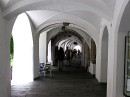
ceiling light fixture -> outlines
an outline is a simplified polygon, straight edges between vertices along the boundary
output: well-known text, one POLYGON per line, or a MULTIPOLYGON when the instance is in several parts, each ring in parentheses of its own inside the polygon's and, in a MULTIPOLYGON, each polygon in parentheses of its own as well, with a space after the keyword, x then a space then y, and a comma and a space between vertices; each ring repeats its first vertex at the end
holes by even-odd
POLYGON ((64 34, 68 36, 66 37, 71 37, 73 35, 70 34, 70 30, 66 27, 69 26, 70 23, 66 22, 63 22, 63 25, 59 31, 59 33, 64 33, 64 34))

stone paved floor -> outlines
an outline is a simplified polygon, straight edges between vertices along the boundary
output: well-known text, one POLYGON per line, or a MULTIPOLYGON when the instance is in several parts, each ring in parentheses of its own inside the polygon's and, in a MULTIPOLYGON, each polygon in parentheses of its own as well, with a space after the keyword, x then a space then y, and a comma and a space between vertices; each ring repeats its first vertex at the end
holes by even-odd
POLYGON ((80 69, 76 67, 78 66, 65 66, 63 71, 61 72, 57 70, 54 70, 53 73, 53 77, 45 76, 47 77, 42 77, 42 76, 38 79, 32 82, 25 85, 13 85, 11 88, 12 96, 10 97, 106 97, 106 85, 102 84, 99 84, 95 78, 90 74, 85 71, 80 69))

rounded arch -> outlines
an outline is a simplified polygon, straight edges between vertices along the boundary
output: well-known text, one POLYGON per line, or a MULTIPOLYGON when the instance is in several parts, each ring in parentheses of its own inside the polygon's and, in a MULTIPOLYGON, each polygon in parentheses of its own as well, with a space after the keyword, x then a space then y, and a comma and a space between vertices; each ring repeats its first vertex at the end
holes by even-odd
POLYGON ((107 25, 106 27, 105 25, 102 36, 101 49, 101 77, 100 81, 106 83, 107 81, 107 74, 108 60, 108 37, 109 37, 107 25))
MULTIPOLYGON (((77 42, 81 43, 82 40, 84 38, 78 34, 77 34, 77 32, 74 31, 74 32, 71 32, 71 29, 69 33, 71 35, 71 37, 68 37, 66 32, 65 33, 60 33, 55 36, 55 37, 52 38, 54 39, 54 44, 56 44, 65 39, 72 40, 72 41, 77 41, 77 42)), ((72 31, 73 31, 73 30, 72 31)))
MULTIPOLYGON (((60 22, 56 21, 58 22, 51 22, 44 24, 41 26, 39 28, 36 32, 36 36, 37 36, 41 33, 51 28, 55 28, 60 27, 62 26, 64 21, 60 22)), ((86 36, 86 33, 90 38, 91 36, 94 40, 97 46, 98 41, 98 37, 96 37, 100 35, 97 35, 97 34, 93 36, 92 34, 92 36, 87 33, 88 32, 86 28, 85 30, 85 28, 74 23, 70 23, 69 21, 70 25, 69 26, 77 29, 82 30, 80 31, 84 34, 83 35, 82 37, 86 36), (94 38, 94 36, 95 36, 95 37, 94 38)), ((87 40, 85 38, 83 39, 87 40)), ((86 42, 87 42, 88 41, 86 41, 86 42)))
POLYGON ((112 12, 108 6, 109 5, 106 5, 103 1, 102 3, 97 1, 93 2, 89 1, 90 2, 86 1, 88 2, 81 2, 73 0, 71 0, 68 2, 69 1, 56 2, 50 3, 50 1, 44 0, 39 0, 37 1, 33 0, 29 2, 25 1, 22 1, 17 3, 13 5, 11 5, 5 10, 4 15, 7 18, 12 17, 16 14, 13 13, 17 13, 20 14, 20 12, 24 12, 28 10, 35 10, 38 8, 35 6, 41 7, 38 9, 42 9, 57 10, 59 11, 63 10, 61 11, 66 10, 70 10, 70 8, 73 9, 79 9, 83 10, 87 9, 95 13, 103 16, 107 18, 107 19, 111 19, 112 17, 112 12), (59 6, 63 6, 62 7, 65 9, 59 9, 59 6), (19 9, 22 11, 17 10, 19 9), (57 4, 60 5, 58 6, 57 5, 57 4), (73 7, 72 5, 73 2, 73 7), (33 9, 32 7, 33 4, 33 9), (12 10, 9 10, 10 9, 12 10))
MULTIPOLYGON (((92 38, 86 33, 82 31, 84 30, 80 30, 79 28, 72 27, 70 26, 66 28, 72 30, 72 32, 73 33, 69 33, 70 35, 74 33, 73 32, 76 32, 77 33, 76 36, 80 36, 85 39, 85 40, 88 44, 87 38, 89 40, 88 38, 92 38)), ((61 25, 60 27, 57 27, 52 29, 48 31, 48 41, 59 33, 60 28, 61 30, 61 25), (54 32, 55 32, 55 33, 54 34, 54 32)))
POLYGON ((16 19, 12 30, 12 33, 14 41, 14 56, 13 69, 12 84, 20 84, 32 81, 33 79, 33 40, 30 22, 27 15, 24 13, 20 14, 16 19))
POLYGON ((102 37, 102 41, 107 41, 108 39, 109 34, 108 29, 109 28, 105 25, 103 30, 102 37))
POLYGON ((70 39, 69 39, 63 43, 61 43, 64 39, 60 39, 60 40, 56 42, 56 45, 59 45, 59 42, 61 46, 63 44, 65 44, 65 48, 66 47, 70 45, 73 45, 74 42, 76 42, 81 45, 83 45, 79 39, 74 39, 77 37, 70 39), (64 43, 69 43, 70 41, 70 44, 68 45, 64 43))
POLYGON ((77 16, 75 16, 71 14, 66 15, 65 13, 61 13, 61 14, 56 15, 51 18, 50 18, 41 24, 38 28, 36 33, 39 33, 41 30, 43 33, 43 29, 44 30, 50 26, 53 26, 53 28, 55 24, 55 27, 58 27, 57 23, 58 24, 60 25, 58 26, 62 26, 62 23, 66 21, 67 22, 71 24, 68 26, 70 26, 81 29, 83 31, 85 32, 83 33, 86 33, 92 37, 95 41, 96 43, 99 39, 99 31, 98 33, 99 29, 98 29, 90 23, 81 18, 80 18, 77 16), (65 16, 68 18, 63 18, 65 16), (87 28, 86 26, 87 24, 87 28), (79 26, 80 25, 82 26, 79 26))
MULTIPOLYGON (((48 31, 50 31, 54 29, 56 29, 54 28, 61 26, 59 27, 63 26, 63 23, 59 23, 61 24, 58 23, 57 24, 51 25, 48 27, 46 28, 42 28, 44 29, 39 32, 40 33, 35 34, 38 36, 38 34, 44 33, 48 33, 48 31), (52 26, 52 28, 50 27, 51 26, 52 26), (55 25, 56 25, 56 26, 55 27, 55 25)), ((48 39, 48 41, 47 44, 49 41, 48 39)), ((71 25, 72 25, 72 24, 71 23, 71 25)), ((54 31, 53 32, 54 34, 54 31)), ((84 36, 85 36, 85 35, 84 34, 84 36)), ((46 49, 47 49, 47 48, 46 47, 46 49)), ((53 57, 53 54, 52 55, 53 57)))
POLYGON ((60 33, 52 37, 53 43, 54 45, 58 46, 60 42, 61 46, 63 44, 65 44, 65 47, 69 45, 66 44, 70 43, 68 44, 71 45, 72 45, 74 41, 78 43, 79 44, 83 45, 82 40, 83 42, 83 37, 80 35, 75 31, 71 29, 69 29, 69 33, 70 37, 69 38, 66 32, 62 33, 60 33), (72 32, 71 33, 71 31, 72 31, 72 32))
MULTIPOLYGON (((102 16, 99 15, 92 12, 88 10, 77 10, 71 9, 73 10, 69 10, 58 12, 60 11, 45 10, 34 10, 25 12, 29 15, 30 19, 31 17, 34 21, 35 20, 39 21, 39 24, 34 22, 34 26, 38 27, 41 23, 42 24, 43 23, 41 22, 46 21, 53 18, 58 17, 59 19, 59 15, 63 17, 61 18, 65 17, 63 18, 68 18, 68 15, 74 16, 73 15, 79 18, 80 20, 80 18, 87 22, 92 24, 94 27, 99 29, 100 27, 99 23, 101 23, 102 16), (42 21, 40 20, 44 20, 42 21)), ((70 19, 70 16, 69 17, 70 19)))
MULTIPOLYGON (((44 34, 44 32, 49 31, 47 32, 51 34, 50 35, 49 37, 51 37, 47 39, 47 43, 49 43, 49 40, 57 34, 58 34, 60 27, 63 26, 63 23, 55 23, 57 24, 53 24, 48 26, 44 28, 42 28, 44 29, 42 30, 38 33, 42 33, 42 31, 43 31, 44 34), (58 33, 53 33, 56 32, 58 33), (51 29, 51 27, 52 27, 52 28, 51 29)), ((77 34, 81 34, 82 32, 82 35, 81 35, 84 39, 88 45, 88 47, 89 45, 90 47, 89 42, 91 38, 90 36, 81 29, 80 28, 79 30, 80 26, 78 27, 78 25, 72 24, 69 25, 70 29, 76 30, 75 31, 80 33, 77 34), (78 28, 76 28, 77 26, 78 28), (71 26, 72 26, 72 27, 71 28, 71 26), (87 34, 87 35, 86 36, 86 34, 87 34)), ((55 52, 55 50, 52 50, 52 52, 55 52)), ((89 60, 88 64, 90 62, 89 60)), ((53 53, 52 56, 54 55, 53 53)), ((53 56, 52 59, 54 58, 53 56)), ((88 59, 90 59, 89 57, 88 59)), ((82 28, 82 27, 81 26, 81 28, 82 28)), ((37 33, 37 35, 38 35, 38 34, 37 33)), ((49 35, 50 34, 48 34, 48 35, 49 35)), ((55 62, 54 61, 54 63, 55 63, 55 62)))
MULTIPOLYGON (((127 34, 129 30, 130 30, 128 25, 130 24, 130 10, 129 12, 130 6, 130 2, 129 0, 125 0, 122 4, 122 5, 119 15, 116 27, 115 26, 115 30, 117 37, 116 35, 117 40, 115 49, 116 51, 116 56, 115 54, 116 59, 115 61, 116 65, 115 76, 116 76, 115 81, 115 85, 117 86, 114 86, 116 93, 116 97, 123 96, 124 96, 122 92, 120 92, 124 89, 123 85, 125 76, 124 75, 124 62, 126 62, 125 66, 126 65, 128 61, 126 61, 127 59, 125 60, 124 56, 125 48, 125 37, 127 34)), ((129 80, 128 83, 125 84, 128 85, 126 89, 126 90, 128 89, 129 91, 130 85, 129 80)), ((127 53, 126 54, 127 56, 127 53)))
MULTIPOLYGON (((66 29, 70 33, 66 33, 66 31, 65 32, 61 32, 61 33, 54 34, 55 32, 59 32, 59 31, 61 28, 57 30, 54 28, 54 30, 52 29, 52 31, 51 32, 47 32, 50 33, 50 35, 52 35, 49 40, 52 39, 53 42, 52 42, 52 46, 53 46, 52 49, 54 46, 58 46, 60 44, 60 46, 62 46, 64 48, 64 51, 66 49, 66 46, 69 46, 67 45, 68 42, 73 41, 73 42, 70 43, 69 45, 72 45, 74 41, 78 42, 78 43, 83 45, 82 42, 83 37, 74 30, 70 28, 67 27, 66 29), (71 37, 68 37, 68 34, 71 35, 71 37), (55 29, 56 31, 54 31, 55 29), (53 36, 52 34, 54 34, 53 36), (52 34, 51 33, 52 32, 52 34)), ((52 55, 54 56, 52 57, 54 59, 54 62, 53 63, 55 64, 55 47, 54 50, 52 50, 53 52, 52 52, 53 54, 52 55)), ((71 47, 70 48, 72 50, 71 47)))

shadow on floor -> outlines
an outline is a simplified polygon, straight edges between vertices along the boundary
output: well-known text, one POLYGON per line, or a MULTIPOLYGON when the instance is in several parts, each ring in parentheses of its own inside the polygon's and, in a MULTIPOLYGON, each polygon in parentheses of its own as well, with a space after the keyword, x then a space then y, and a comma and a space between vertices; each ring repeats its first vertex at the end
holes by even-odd
POLYGON ((63 70, 62 72, 58 71, 57 67, 54 67, 53 74, 52 72, 52 77, 48 76, 44 77, 42 76, 38 79, 32 82, 25 85, 15 85, 11 86, 11 93, 12 91, 11 97, 106 97, 106 84, 99 84, 95 78, 89 73, 87 71, 77 67, 76 65, 65 65, 63 70))

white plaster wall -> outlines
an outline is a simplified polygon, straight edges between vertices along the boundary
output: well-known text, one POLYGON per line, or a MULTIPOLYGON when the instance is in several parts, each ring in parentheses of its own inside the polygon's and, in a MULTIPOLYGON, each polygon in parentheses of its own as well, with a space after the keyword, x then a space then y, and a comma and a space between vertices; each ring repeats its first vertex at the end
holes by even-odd
MULTIPOLYGON (((106 50, 102 50, 101 46, 101 42, 100 42, 97 47, 97 52, 96 56, 97 54, 96 59, 96 78, 98 81, 99 82, 108 82, 106 81, 107 79, 107 67, 106 60, 107 62, 106 58, 107 59, 106 57, 108 56, 102 57, 101 54, 102 56, 102 52, 104 56, 106 54, 106 50)), ((104 47, 107 48, 107 45, 104 43, 105 44, 104 47)))
POLYGON ((52 61, 51 57, 52 59, 51 52, 51 39, 48 44, 48 55, 47 53, 48 62, 52 62, 52 61))
POLYGON ((10 54, 9 49, 9 47, 10 39, 6 39, 10 37, 9 36, 6 29, 7 23, 8 22, 1 17, 1 11, 0 14, 0 97, 9 97, 11 96, 11 92, 10 79, 11 78, 10 75, 10 57, 9 52, 10 54))
POLYGON ((88 45, 85 41, 85 69, 86 67, 89 68, 88 66, 90 65, 90 50, 88 45))
POLYGON ((101 54, 102 52, 101 57, 101 61, 102 59, 101 63, 102 67, 101 65, 101 74, 102 72, 101 77, 101 82, 107 82, 107 73, 108 59, 108 42, 107 41, 103 41, 102 44, 102 50, 101 54))
POLYGON ((128 79, 127 82, 127 89, 125 90, 130 91, 130 79, 128 79))
MULTIPOLYGON (((80 49, 82 49, 82 53, 81 60, 81 66, 84 67, 85 67, 85 46, 84 46, 80 49)), ((83 45, 85 45, 85 40, 83 40, 83 45)))
POLYGON ((93 75, 95 75, 96 71, 96 64, 90 63, 89 70, 89 72, 93 75))
POLYGON ((99 29, 95 29, 95 27, 92 27, 94 26, 88 24, 88 23, 81 19, 75 16, 69 14, 68 13, 66 17, 66 14, 58 14, 58 16, 56 16, 48 20, 42 24, 38 27, 37 32, 38 32, 47 25, 47 26, 52 24, 59 23, 59 22, 55 22, 57 21, 64 22, 64 21, 72 23, 78 25, 82 26, 80 27, 77 26, 75 27, 81 29, 86 32, 86 34, 90 35, 92 38, 93 36, 93 38, 95 41, 96 43, 98 41, 99 35, 99 29), (67 18, 62 18, 65 17, 67 18), (93 32, 95 33, 90 33, 93 32), (86 26, 87 24, 87 28, 86 26), (91 32, 90 30, 91 28, 91 32))
MULTIPOLYGON (((97 42, 97 56, 96 56, 96 77, 99 82, 104 82, 102 81, 102 77, 104 77, 104 76, 102 76, 102 74, 105 75, 102 73, 102 69, 104 69, 104 67, 102 68, 102 65, 101 65, 103 62, 101 62, 102 61, 102 57, 101 56, 102 56, 102 54, 105 55, 106 53, 104 54, 104 52, 102 51, 102 38, 103 38, 103 33, 106 33, 106 32, 104 32, 104 28, 107 27, 109 31, 109 25, 110 24, 109 21, 106 20, 106 19, 102 18, 101 27, 100 27, 100 38, 99 38, 99 41, 97 42)), ((107 32, 109 34, 110 31, 107 32)), ((107 36, 108 37, 109 35, 107 36)), ((105 69, 105 70, 107 70, 105 69)), ((105 36, 106 36, 106 35, 105 36)), ((105 37, 106 38, 106 37, 105 37)), ((104 47, 105 47, 105 46, 104 47)), ((105 76, 106 77, 106 76, 105 76)), ((104 79, 104 78, 103 79, 104 79)))
POLYGON ((120 22, 122 13, 123 13, 123 9, 124 9, 126 4, 124 3, 126 3, 130 0, 117 0, 115 9, 113 18, 112 23, 112 27, 110 28, 109 29, 111 33, 110 33, 109 37, 109 41, 108 54, 109 52, 108 57, 108 70, 107 85, 107 97, 125 97, 120 93, 123 93, 123 91, 120 91, 121 88, 119 83, 118 82, 121 77, 122 80, 123 76, 122 75, 118 76, 117 71, 118 71, 117 64, 118 66, 117 59, 117 55, 118 57, 117 52, 118 54, 117 49, 120 49, 117 46, 117 41, 118 33, 117 35, 118 31, 120 22), (119 86, 117 89, 118 84, 119 86), (119 79, 116 78, 119 77, 119 79))
POLYGON ((46 47, 47 43, 47 32, 44 32, 40 34, 39 43, 39 62, 42 63, 46 63, 47 58, 46 60, 47 50, 46 48, 48 47, 46 47))
POLYGON ((115 71, 114 70, 115 66, 114 68, 115 63, 114 62, 115 58, 114 53, 115 53, 114 48, 117 46, 114 44, 115 40, 112 34, 109 35, 109 40, 108 53, 108 70, 107 83, 107 97, 116 97, 114 96, 113 96, 114 90, 113 85, 114 87, 114 83, 113 80, 115 79, 114 76, 115 71))
MULTIPOLYGON (((98 52, 99 54, 99 50, 97 49, 99 49, 98 44, 96 44, 96 64, 94 64, 90 62, 90 65, 88 71, 89 69, 89 71, 92 75, 96 75, 96 78, 99 82, 99 80, 97 76, 98 75, 100 71, 97 70, 99 70, 98 67, 100 65, 97 64, 99 60, 98 61, 99 56, 98 52)), ((89 41, 90 51, 91 52, 91 43, 92 37, 89 41)), ((98 43, 99 42, 94 42, 97 43, 98 43)), ((91 54, 92 53, 90 53, 90 54, 91 54)), ((91 58, 91 55, 90 56, 91 58)))
POLYGON ((118 36, 118 43, 117 56, 118 56, 116 69, 117 69, 116 81, 117 79, 116 83, 117 85, 116 88, 116 97, 123 97, 123 90, 124 76, 124 59, 125 45, 125 37, 127 33, 123 32, 125 33, 121 32, 123 33, 119 33, 118 36))
MULTIPOLYGON (((111 35, 110 33, 109 40, 110 38, 109 44, 109 46, 108 65, 109 63, 108 68, 108 73, 109 71, 108 78, 107 95, 107 97, 124 97, 121 95, 122 96, 117 96, 115 95, 119 93, 119 91, 117 91, 117 87, 115 87, 119 84, 115 83, 118 81, 114 78, 116 78, 116 73, 117 75, 116 69, 116 65, 115 67, 117 60, 117 51, 116 53, 117 49, 117 36, 116 38, 117 34, 117 28, 115 26, 119 24, 117 24, 119 12, 121 8, 121 5, 123 1, 129 1, 127 0, 117 0, 116 8, 113 21, 112 22, 112 26, 113 24, 112 30, 111 28, 108 30, 111 30, 111 35)), ((0 19, 0 30, 1 28, 0 35, 0 62, 1 66, 0 64, 0 87, 1 85, 0 90, 0 97, 10 97, 8 96, 9 94, 7 93, 11 93, 6 89, 10 89, 5 87, 8 87, 8 80, 7 82, 8 71, 5 69, 9 69, 7 68, 6 68, 5 64, 9 64, 9 55, 7 51, 8 51, 8 44, 6 38, 4 40, 5 34, 5 26, 3 22, 6 22, 0 19), (5 70, 6 70, 7 71, 2 71, 5 70), (4 87, 6 88, 3 88, 4 87)))
POLYGON ((96 47, 97 47, 96 50, 96 72, 95 76, 98 81, 99 83, 101 79, 100 80, 101 72, 101 46, 100 45, 102 44, 98 43, 96 47))
MULTIPOLYGON (((94 64, 91 62, 90 62, 89 71, 91 74, 96 75, 96 79, 99 81, 98 77, 97 76, 99 73, 100 72, 96 70, 99 70, 98 66, 100 65, 97 64, 98 60, 98 59, 100 55, 98 54, 99 52, 98 48, 99 49, 97 42, 98 44, 98 40, 96 43, 94 40, 96 47, 96 64, 94 64)), ((89 42, 90 48, 90 58, 91 56, 91 46, 92 44, 91 43, 93 42, 89 41, 90 43, 89 42)), ((90 60, 91 61, 91 57, 90 60)), ((99 37, 98 36, 98 38, 99 38, 99 37)), ((91 40, 92 40, 92 39, 91 38, 91 40)))
POLYGON ((108 63, 107 72, 108 70, 107 79, 107 97, 116 97, 111 95, 115 94, 114 93, 113 84, 114 86, 113 80, 115 79, 114 76, 114 67, 115 69, 114 64, 115 64, 114 62, 115 58, 113 54, 115 54, 115 50, 114 50, 116 45, 114 44, 116 39, 113 34, 115 33, 113 32, 112 34, 112 26, 111 22, 107 21, 104 19, 102 19, 102 22, 100 32, 100 38, 98 42, 97 43, 97 49, 96 64, 96 77, 99 82, 102 82, 102 73, 105 77, 104 78, 106 79, 106 73, 105 76, 102 72, 101 74, 101 56, 102 48, 101 50, 102 37, 105 25, 106 26, 107 26, 109 34, 110 34, 108 40, 109 40, 108 43, 108 63))
POLYGON ((37 78, 37 76, 38 78, 40 74, 39 73, 39 35, 35 35, 37 36, 34 36, 34 50, 33 48, 34 52, 33 54, 34 68, 34 74, 33 79, 37 78))
MULTIPOLYGON (((79 28, 74 28, 73 25, 71 25, 67 28, 72 29, 80 34, 85 40, 89 46, 90 47, 91 38, 86 32, 79 28), (72 27, 71 28, 71 26, 72 26, 72 27)), ((53 29, 48 30, 48 33, 47 38, 48 36, 47 41, 48 43, 50 39, 58 33, 61 28, 62 27, 58 27, 53 29)))

